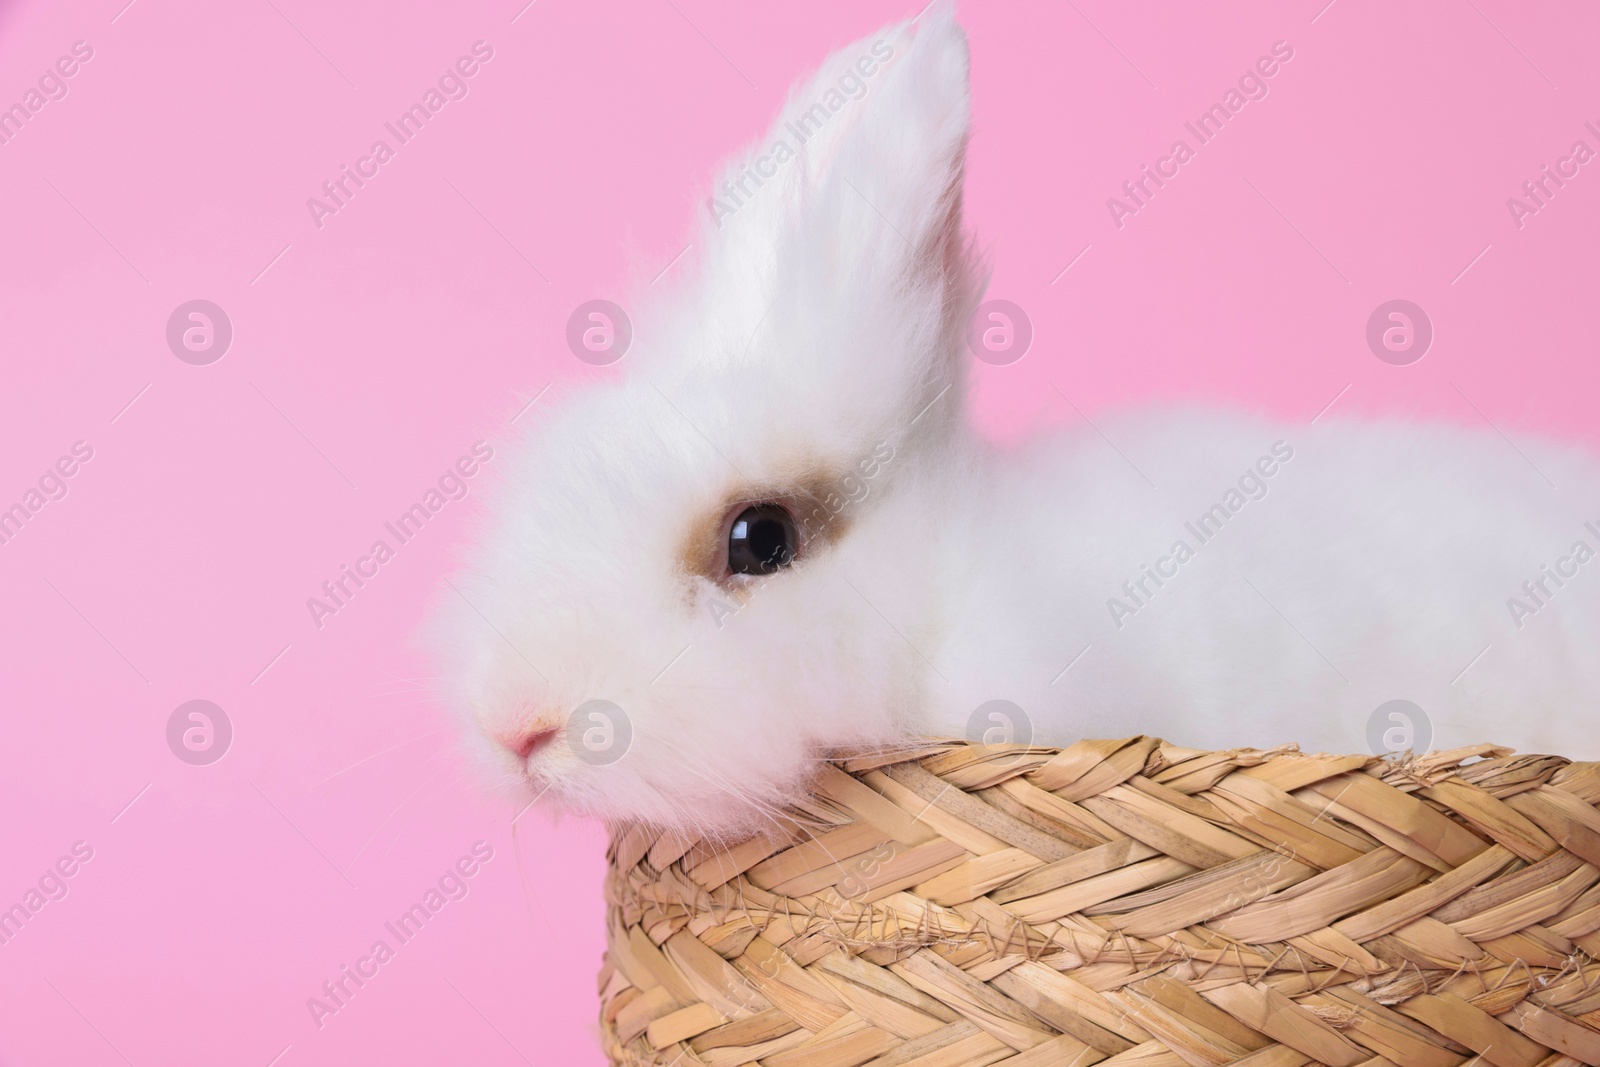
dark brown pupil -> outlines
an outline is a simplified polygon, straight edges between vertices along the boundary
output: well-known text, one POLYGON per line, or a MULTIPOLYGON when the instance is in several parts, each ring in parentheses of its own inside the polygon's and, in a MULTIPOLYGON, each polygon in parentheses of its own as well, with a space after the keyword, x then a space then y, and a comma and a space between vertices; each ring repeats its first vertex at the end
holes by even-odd
POLYGON ((797 547, 797 532, 795 524, 787 509, 778 504, 759 504, 747 508, 736 517, 730 530, 728 550, 728 566, 731 573, 763 575, 772 573, 789 564, 795 556, 797 547))

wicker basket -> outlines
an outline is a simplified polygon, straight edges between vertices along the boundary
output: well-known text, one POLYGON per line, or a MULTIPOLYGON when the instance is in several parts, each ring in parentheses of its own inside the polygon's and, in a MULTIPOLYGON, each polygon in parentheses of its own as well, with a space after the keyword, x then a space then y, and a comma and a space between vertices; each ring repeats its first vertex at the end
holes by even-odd
POLYGON ((916 752, 840 759, 824 767, 814 800, 780 829, 730 848, 634 826, 612 834, 608 958, 600 976, 603 1041, 613 1063, 785 1067, 1132 1067, 1357 1065, 1547 1067, 1600 1061, 1600 765, 1483 746, 1403 761, 1282 751, 1203 752, 1143 738, 1082 742, 1063 750, 941 743, 916 752))

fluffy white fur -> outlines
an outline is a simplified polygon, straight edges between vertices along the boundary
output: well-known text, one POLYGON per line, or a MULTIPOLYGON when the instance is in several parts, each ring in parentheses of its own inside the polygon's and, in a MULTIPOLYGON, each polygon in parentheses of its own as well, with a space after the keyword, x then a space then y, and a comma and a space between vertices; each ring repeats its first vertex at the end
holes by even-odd
POLYGON ((1102 420, 1011 452, 985 445, 963 422, 964 326, 984 281, 961 231, 960 192, 969 113, 965 38, 947 8, 842 50, 792 96, 772 133, 727 170, 731 180, 881 40, 894 54, 790 162, 704 237, 697 281, 668 307, 640 315, 630 377, 570 397, 515 449, 479 546, 441 618, 452 700, 474 720, 473 744, 493 772, 517 791, 584 812, 735 832, 801 790, 820 755, 833 747, 967 733, 972 711, 991 698, 1017 702, 1043 744, 1146 732, 1192 747, 1299 744, 1310 749, 1364 751, 1370 713, 1393 697, 1416 701, 1431 719, 1435 748, 1484 741, 1594 758, 1600 674, 1600 559, 1587 563, 1518 628, 1506 604, 1581 539, 1600 547, 1583 522, 1600 519, 1600 470, 1590 457, 1534 440, 1511 445, 1492 432, 1402 424, 1281 425, 1234 414, 1170 410, 1102 420), (720 584, 685 571, 682 546, 735 496, 768 500, 823 470, 860 498, 841 514, 842 535, 764 582, 720 584), (585 765, 559 739, 523 762, 504 743, 535 730, 563 727, 574 707, 598 697, 618 704, 635 733, 627 755, 607 767, 585 765), (1186 527, 1232 491, 1245 502, 1203 546, 1186 527), (1292 452, 1251 500, 1239 480, 1280 442, 1292 452), (1197 551, 1161 587, 1143 576, 1182 540, 1197 551), (1114 620, 1111 597, 1138 611, 1114 620), (1122 586, 1145 578, 1136 602, 1122 586))

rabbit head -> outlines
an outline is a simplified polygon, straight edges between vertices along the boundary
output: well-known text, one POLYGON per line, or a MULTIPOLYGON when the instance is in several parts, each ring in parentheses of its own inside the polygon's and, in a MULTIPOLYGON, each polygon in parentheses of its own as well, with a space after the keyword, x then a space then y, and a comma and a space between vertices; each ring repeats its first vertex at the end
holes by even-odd
POLYGON ((473 743, 488 766, 522 795, 605 818, 734 832, 795 796, 828 748, 892 740, 907 723, 929 680, 920 648, 938 641, 938 537, 947 482, 970 450, 962 421, 963 327, 982 286, 960 219, 968 107, 966 39, 947 8, 938 8, 839 52, 792 95, 769 135, 728 168, 713 192, 696 274, 666 306, 641 316, 623 378, 572 395, 536 421, 503 468, 488 527, 445 602, 450 696, 471 719, 473 743))

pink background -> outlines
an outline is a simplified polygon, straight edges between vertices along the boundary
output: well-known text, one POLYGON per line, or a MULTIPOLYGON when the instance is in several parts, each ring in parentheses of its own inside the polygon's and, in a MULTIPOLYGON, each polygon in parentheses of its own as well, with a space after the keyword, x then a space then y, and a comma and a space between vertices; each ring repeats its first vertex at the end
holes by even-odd
MULTIPOLYGON (((716 163, 764 130, 788 85, 830 51, 916 9, 879 0, 781 5, 688 0, 379 3, 30 0, 0 7, 0 103, 10 104, 80 38, 95 55, 1 152, 0 507, 16 502, 77 439, 95 455, 0 553, 0 842, 0 906, 8 906, 79 839, 95 855, 0 953, 0 1059, 15 1064, 596 1063, 594 978, 602 949, 602 832, 532 812, 517 822, 465 782, 411 635, 440 587, 480 493, 452 504, 319 631, 304 603, 479 438, 505 446, 516 414, 542 388, 613 374, 576 361, 562 340, 567 316, 580 301, 628 296, 675 262, 716 163), (305 1004, 480 838, 496 850, 462 901, 451 904, 319 1030, 305 1004), (319 230, 304 204, 480 38, 495 54, 454 102, 319 230), (168 314, 193 297, 217 301, 234 322, 233 347, 210 367, 180 363, 163 340, 168 314), (220 763, 190 767, 166 748, 167 716, 194 697, 222 705, 236 734, 220 763)), ((1052 384, 1090 417, 1110 405, 1159 397, 1212 397, 1305 420, 1321 411, 1414 413, 1596 439, 1598 161, 1518 229, 1505 201, 1600 121, 1599 17, 1575 0, 1531 9, 1503 0, 1395 5, 1366 0, 1231 3, 1224 12, 1080 0, 1074 5, 968 3, 976 125, 969 158, 969 218, 996 261, 990 294, 1026 308, 1037 337, 1021 363, 975 368, 978 417, 1001 434, 1076 418, 1052 384), (1296 52, 1256 101, 1119 230, 1105 203, 1280 38, 1296 52), (1438 334, 1426 359, 1405 368, 1379 362, 1363 341, 1367 315, 1395 296, 1422 304, 1438 334)))

